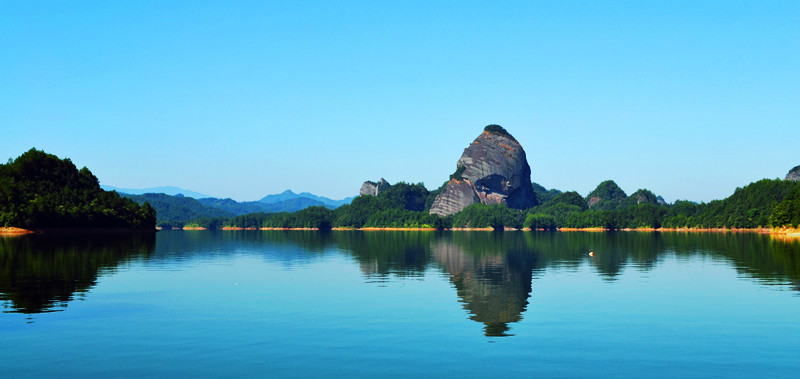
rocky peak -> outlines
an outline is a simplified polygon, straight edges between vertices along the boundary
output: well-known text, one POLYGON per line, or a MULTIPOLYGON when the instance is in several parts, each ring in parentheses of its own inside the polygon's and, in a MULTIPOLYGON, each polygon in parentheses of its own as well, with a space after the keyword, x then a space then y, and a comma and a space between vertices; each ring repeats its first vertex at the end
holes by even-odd
POLYGON ((381 192, 387 189, 392 186, 382 177, 379 182, 366 181, 363 183, 359 194, 362 195, 377 196, 381 192))
POLYGON ((622 202, 620 202, 617 208, 625 208, 641 204, 665 205, 666 203, 662 197, 655 195, 652 191, 645 189, 639 189, 622 202))
POLYGON ((785 180, 798 181, 800 181, 800 165, 791 169, 787 174, 785 178, 785 180))
POLYGON ((464 151, 456 165, 456 170, 444 190, 435 200, 431 209, 431 213, 446 215, 457 213, 465 207, 478 202, 486 204, 505 204, 512 208, 525 209, 539 204, 531 184, 531 171, 523 148, 514 137, 499 125, 489 125, 464 151))

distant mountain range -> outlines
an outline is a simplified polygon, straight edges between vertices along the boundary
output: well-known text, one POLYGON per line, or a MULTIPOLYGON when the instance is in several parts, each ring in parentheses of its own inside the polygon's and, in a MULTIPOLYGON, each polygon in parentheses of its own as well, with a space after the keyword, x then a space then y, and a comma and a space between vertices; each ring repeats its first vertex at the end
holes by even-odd
POLYGON ((107 191, 115 191, 121 194, 141 195, 147 193, 162 193, 168 195, 183 195, 183 196, 197 199, 206 198, 210 198, 211 196, 173 186, 164 186, 140 189, 120 188, 107 185, 101 185, 100 187, 107 191))
POLYGON ((310 199, 324 204, 329 207, 336 208, 342 205, 349 204, 356 196, 346 198, 341 200, 335 200, 325 197, 318 196, 307 192, 304 192, 297 194, 290 190, 287 190, 279 194, 268 195, 258 201, 260 202, 270 204, 278 203, 289 200, 298 199, 310 199))
POLYGON ((259 212, 267 213, 288 212, 295 212, 313 206, 321 206, 331 209, 350 203, 355 197, 351 197, 340 200, 335 200, 305 192, 297 194, 290 190, 277 194, 268 195, 258 201, 252 201, 238 202, 229 198, 222 199, 207 196, 193 191, 171 186, 140 189, 123 189, 110 186, 101 186, 106 190, 113 190, 141 204, 148 201, 156 210, 159 223, 176 225, 200 218, 223 218, 259 212))

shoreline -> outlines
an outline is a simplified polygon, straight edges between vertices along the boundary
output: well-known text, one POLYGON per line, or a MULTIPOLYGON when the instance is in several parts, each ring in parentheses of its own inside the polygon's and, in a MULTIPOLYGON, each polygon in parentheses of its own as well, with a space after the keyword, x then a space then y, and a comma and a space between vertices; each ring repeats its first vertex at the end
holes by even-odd
POLYGON ((91 234, 107 234, 130 233, 155 233, 160 229, 154 228, 153 230, 121 228, 44 228, 26 229, 15 227, 0 227, 0 236, 19 236, 31 234, 78 234, 82 233, 91 234))
MULTIPOLYGON (((780 235, 785 235, 793 237, 800 237, 800 228, 688 228, 626 228, 613 230, 606 228, 599 227, 589 228, 569 228, 565 227, 552 230, 562 232, 606 232, 610 231, 633 232, 673 232, 726 233, 754 233, 780 235)), ((330 230, 337 231, 351 231, 355 230, 366 231, 437 231, 438 229, 432 228, 390 227, 366 227, 362 228, 340 227, 335 227, 330 230)), ((253 231, 259 230, 264 231, 280 230, 281 231, 318 231, 320 228, 309 228, 249 227, 245 228, 241 227, 223 227, 217 230, 234 231, 240 231, 244 230, 253 231)), ((494 231, 494 228, 489 227, 487 228, 457 228, 443 229, 443 231, 494 231)), ((208 228, 202 227, 189 227, 177 228, 177 227, 170 230, 208 230, 208 228)), ((506 227, 503 231, 531 231, 534 229, 528 228, 521 228, 521 229, 506 227)), ((535 229, 535 231, 549 231, 545 229, 535 229)), ((157 227, 158 231, 163 228, 157 227)))
MULTIPOLYGON (((614 230, 599 227, 595 228, 560 228, 553 231, 562 232, 606 232, 610 231, 631 232, 656 232, 709 233, 753 233, 766 234, 791 238, 800 238, 800 228, 783 227, 779 228, 627 228, 614 230)), ((204 227, 186 227, 165 229, 157 226, 154 230, 140 230, 120 228, 46 228, 30 230, 16 227, 0 227, 0 236, 19 236, 31 234, 110 233, 126 233, 130 232, 151 233, 162 230, 209 230, 204 227)), ((330 230, 337 231, 359 230, 364 231, 438 231, 434 228, 377 227, 352 228, 342 227, 335 227, 330 230)), ((318 228, 287 228, 265 227, 258 228, 252 227, 223 227, 217 230, 230 231, 318 231, 318 228)), ((487 228, 458 228, 442 229, 446 231, 494 231, 493 227, 487 228)), ((507 227, 503 231, 532 231, 528 228, 519 229, 507 227)), ((547 231, 542 228, 535 231, 547 231)))
POLYGON ((33 231, 25 229, 14 227, 0 227, 0 236, 12 236, 29 234, 34 233, 33 231))

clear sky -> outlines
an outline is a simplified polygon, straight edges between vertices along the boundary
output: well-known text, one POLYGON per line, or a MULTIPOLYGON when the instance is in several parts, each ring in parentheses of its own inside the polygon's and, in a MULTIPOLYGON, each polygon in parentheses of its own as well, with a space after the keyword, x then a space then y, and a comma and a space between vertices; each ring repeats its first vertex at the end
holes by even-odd
POLYGON ((645 187, 669 200, 710 201, 728 196, 738 187, 763 178, 782 178, 800 159, 800 1, 787 1, 650 1, 392 2, 197 1, 5 2, 0 13, 0 159, 14 158, 33 146, 90 168, 103 184, 131 188, 172 185, 219 197, 252 200, 288 189, 335 198, 356 195, 364 180, 422 182, 434 190, 450 176, 464 148, 491 122, 504 126, 525 147, 535 183, 585 195, 603 180, 614 179, 628 194, 645 187))

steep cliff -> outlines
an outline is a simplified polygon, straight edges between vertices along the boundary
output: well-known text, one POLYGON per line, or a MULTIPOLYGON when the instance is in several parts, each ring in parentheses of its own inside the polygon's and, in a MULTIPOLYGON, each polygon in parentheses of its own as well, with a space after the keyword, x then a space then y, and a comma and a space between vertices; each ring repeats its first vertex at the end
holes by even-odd
POLYGON ((785 176, 785 180, 800 181, 800 166, 796 166, 788 172, 786 178, 785 176))
POLYGON ((381 192, 387 189, 391 186, 384 178, 381 178, 379 182, 366 181, 363 183, 359 194, 364 195, 377 196, 381 192))
POLYGON ((457 168, 444 190, 435 200, 430 212, 444 216, 456 213, 469 205, 479 202, 486 204, 505 204, 510 208, 525 209, 539 204, 531 184, 531 170, 524 151, 519 142, 504 129, 497 125, 488 125, 464 152, 457 163, 457 168))

